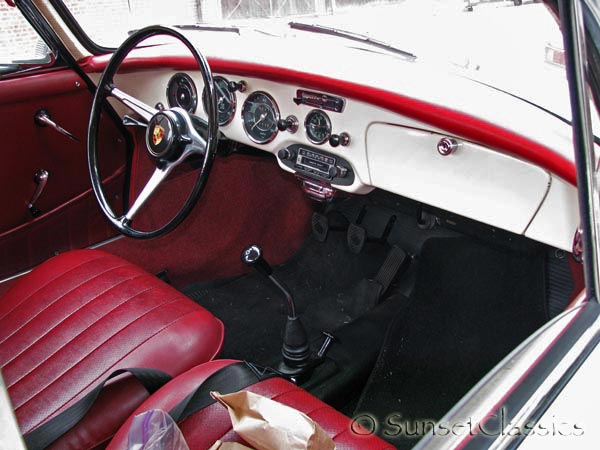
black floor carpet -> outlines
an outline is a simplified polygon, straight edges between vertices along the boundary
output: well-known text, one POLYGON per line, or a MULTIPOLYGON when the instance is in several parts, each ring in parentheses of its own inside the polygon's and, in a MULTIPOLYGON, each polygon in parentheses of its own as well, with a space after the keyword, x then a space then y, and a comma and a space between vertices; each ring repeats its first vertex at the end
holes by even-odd
POLYGON ((467 239, 436 239, 429 239, 422 249, 414 294, 408 307, 399 314, 391 324, 382 350, 355 412, 368 422, 367 414, 379 423, 379 435, 401 449, 411 448, 418 439, 399 432, 399 424, 405 431, 414 432, 416 421, 438 420, 496 364, 515 347, 548 319, 544 297, 545 287, 543 253, 527 254, 492 248, 467 239))
MULTIPOLYGON (((325 243, 319 243, 310 236, 303 247, 290 261, 274 269, 274 275, 290 289, 297 304, 297 310, 307 330, 311 341, 319 339, 322 331, 333 331, 354 319, 365 310, 361 308, 360 281, 376 274, 385 257, 385 247, 380 244, 367 244, 360 255, 349 252, 346 242, 346 234, 342 232, 331 232, 325 243)), ((287 312, 285 300, 279 291, 266 280, 254 272, 243 277, 218 283, 192 285, 182 291, 223 320, 226 330, 222 358, 244 359, 267 365, 277 362, 281 359, 282 330, 287 312)))

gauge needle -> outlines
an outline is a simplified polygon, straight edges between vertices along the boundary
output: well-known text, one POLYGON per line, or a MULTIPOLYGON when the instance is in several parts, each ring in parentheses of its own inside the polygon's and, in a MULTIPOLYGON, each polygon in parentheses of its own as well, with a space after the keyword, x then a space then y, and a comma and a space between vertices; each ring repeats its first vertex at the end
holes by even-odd
POLYGON ((250 130, 252 130, 261 122, 267 117, 268 113, 264 112, 266 113, 261 114, 261 115, 258 121, 257 120, 253 126, 252 126, 250 130))

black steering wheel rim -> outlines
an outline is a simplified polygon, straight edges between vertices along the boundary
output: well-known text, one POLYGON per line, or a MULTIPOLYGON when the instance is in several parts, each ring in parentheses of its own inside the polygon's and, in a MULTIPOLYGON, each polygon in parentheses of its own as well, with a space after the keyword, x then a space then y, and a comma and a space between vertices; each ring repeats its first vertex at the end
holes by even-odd
POLYGON ((87 147, 88 167, 93 191, 104 215, 123 235, 138 239, 148 239, 164 235, 177 227, 189 214, 202 194, 208 178, 216 152, 218 143, 218 129, 217 98, 212 75, 209 65, 204 57, 183 34, 171 28, 156 25, 147 27, 140 30, 128 37, 112 56, 101 77, 95 93, 92 105, 88 130, 88 143, 87 147), (183 43, 192 54, 198 64, 204 83, 206 95, 207 131, 206 144, 202 163, 199 169, 197 177, 186 201, 177 213, 165 224, 159 228, 147 231, 138 229, 131 226, 130 221, 124 220, 124 216, 117 216, 108 202, 103 186, 99 169, 98 152, 98 135, 101 111, 114 86, 113 79, 125 57, 141 42, 156 35, 166 35, 175 37, 183 43))

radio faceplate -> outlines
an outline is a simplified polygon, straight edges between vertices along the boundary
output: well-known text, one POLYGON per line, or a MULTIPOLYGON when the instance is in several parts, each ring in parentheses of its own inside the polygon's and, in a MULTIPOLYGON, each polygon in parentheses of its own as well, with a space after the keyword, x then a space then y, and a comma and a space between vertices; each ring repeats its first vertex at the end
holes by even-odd
POLYGON ((282 149, 278 153, 278 157, 284 165, 305 176, 329 182, 333 184, 349 186, 353 184, 355 176, 351 166, 348 161, 338 155, 334 155, 324 151, 300 144, 295 144, 282 149))

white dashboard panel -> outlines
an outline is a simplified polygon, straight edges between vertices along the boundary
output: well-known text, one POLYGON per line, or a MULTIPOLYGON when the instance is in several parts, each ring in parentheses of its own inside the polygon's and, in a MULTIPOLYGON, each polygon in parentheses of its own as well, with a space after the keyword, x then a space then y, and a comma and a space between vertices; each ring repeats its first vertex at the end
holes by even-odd
POLYGON ((457 150, 449 156, 441 156, 437 150, 437 143, 445 135, 411 128, 378 123, 370 125, 367 135, 367 153, 372 183, 383 189, 519 234, 524 232, 544 199, 550 182, 550 177, 547 172, 533 165, 466 141, 461 141, 457 150))
POLYGON ((579 225, 579 214, 577 192, 576 187, 553 175, 551 186, 547 196, 535 217, 525 232, 525 236, 538 241, 557 247, 566 251, 571 252, 575 233, 579 225))
MULTIPOLYGON (((302 104, 298 105, 293 101, 298 89, 311 89, 305 87, 250 77, 243 77, 220 73, 215 75, 223 76, 230 81, 245 81, 248 89, 244 92, 236 92, 237 108, 233 120, 228 124, 220 127, 220 131, 229 139, 275 154, 282 148, 295 144, 301 144, 345 158, 351 165, 355 174, 355 181, 349 186, 334 186, 351 193, 364 194, 373 190, 366 158, 366 133, 369 124, 374 121, 392 122, 411 127, 425 127, 422 123, 363 102, 347 99, 342 113, 325 111, 330 119, 333 133, 348 132, 351 138, 349 146, 332 148, 328 143, 316 146, 307 139, 303 123, 307 115, 314 107, 302 104), (296 116, 300 125, 297 133, 279 132, 273 141, 265 144, 257 144, 251 141, 244 130, 241 114, 242 107, 248 95, 257 91, 263 91, 273 97, 277 104, 282 118, 292 115, 296 116)), ((169 79, 177 72, 171 69, 158 68, 150 71, 120 74, 115 77, 116 84, 120 89, 150 105, 154 105, 158 102, 167 104, 166 90, 169 79)), ((199 72, 188 72, 194 81, 200 97, 203 89, 203 81, 199 72)), ((200 98, 195 115, 206 118, 200 98)), ((128 110, 116 101, 110 100, 121 115, 128 110)), ((289 172, 293 171, 278 160, 280 167, 289 172)))
MULTIPOLYGON (((462 146, 452 156, 443 157, 437 153, 436 146, 444 131, 373 105, 347 98, 343 113, 327 112, 334 133, 348 132, 352 139, 348 146, 331 147, 328 143, 317 145, 308 142, 303 125, 306 115, 315 108, 296 104, 293 100, 298 90, 307 87, 255 78, 218 74, 231 81, 245 80, 247 87, 246 92, 236 92, 237 108, 233 120, 219 129, 229 139, 275 154, 281 149, 296 144, 301 144, 342 157, 349 162, 355 174, 355 181, 349 186, 333 185, 338 189, 357 194, 364 194, 379 188, 477 220, 570 251, 571 240, 578 220, 575 188, 534 165, 456 137, 462 146), (249 139, 244 130, 241 112, 245 99, 254 91, 264 91, 271 95, 277 103, 282 118, 295 115, 301 125, 296 133, 279 132, 273 141, 265 144, 256 144, 249 139)), ((167 104, 166 87, 175 70, 166 67, 117 75, 114 80, 119 88, 150 105, 160 102, 167 104)), ((201 96, 203 83, 199 72, 189 71, 201 96)), ((196 114, 205 117, 200 98, 196 114)), ((121 104, 114 103, 120 114, 128 112, 121 104)), ((277 159, 281 168, 289 172, 294 171, 277 159)))

